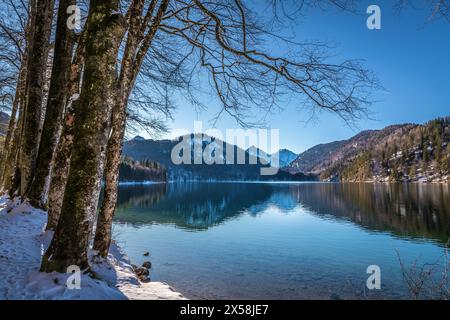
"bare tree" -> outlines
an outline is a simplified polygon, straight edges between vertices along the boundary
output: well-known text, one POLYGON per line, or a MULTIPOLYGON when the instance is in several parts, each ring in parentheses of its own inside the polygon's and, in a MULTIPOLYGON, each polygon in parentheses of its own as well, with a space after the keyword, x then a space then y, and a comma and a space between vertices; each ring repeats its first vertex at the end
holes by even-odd
MULTIPOLYGON (((264 27, 265 23, 254 21, 255 9, 241 0, 229 1, 136 0, 124 1, 122 7, 118 1, 91 1, 84 35, 78 40, 76 56, 71 65, 71 84, 58 99, 58 106, 65 106, 64 98, 69 97, 60 141, 55 154, 49 197, 49 228, 55 228, 55 234, 42 262, 42 271, 64 271, 68 265, 76 264, 88 268, 87 253, 88 240, 97 203, 105 155, 106 159, 106 176, 105 197, 99 217, 94 246, 103 257, 107 254, 111 237, 111 226, 117 194, 118 170, 127 119, 137 125, 151 125, 164 130, 156 117, 143 122, 139 115, 146 108, 164 112, 169 110, 167 88, 180 88, 192 101, 196 101, 194 83, 198 74, 204 72, 222 108, 217 117, 226 112, 244 126, 252 125, 248 118, 256 107, 268 113, 280 106, 280 97, 287 94, 296 95, 302 105, 307 105, 315 109, 335 112, 348 122, 363 117, 371 101, 370 92, 379 85, 372 74, 357 61, 350 60, 335 64, 329 59, 327 46, 319 43, 289 43, 297 48, 283 58, 271 53, 270 43, 286 40, 264 27), (151 103, 141 101, 150 97, 146 90, 147 83, 139 78, 145 78, 154 88, 163 89, 153 94, 151 103), (81 85, 79 98, 73 96, 81 85), (159 71, 152 74, 152 67, 159 71), (60 172, 62 179, 56 177, 60 172), (126 41, 122 42, 124 33, 126 41)), ((34 171, 29 164, 36 146, 23 134, 21 158, 26 160, 22 166, 22 193, 34 171)), ((36 119, 36 108, 30 110, 27 105, 23 118, 28 132, 36 127, 29 128, 29 119, 36 119)), ((328 1, 335 6, 347 6, 346 1, 328 1)), ((43 128, 53 139, 55 127, 43 128)), ((33 197, 43 199, 41 189, 33 197)), ((317 5, 317 1, 308 1, 308 5, 317 5)))
POLYGON ((68 179, 60 216, 52 241, 42 260, 41 270, 46 272, 53 271, 60 271, 65 272, 67 265, 77 265, 81 268, 88 268, 87 251, 90 224, 88 219, 92 196, 95 192, 98 184, 98 169, 102 161, 102 154, 106 148, 111 108, 115 99, 115 66, 118 52, 123 33, 122 16, 118 13, 119 7, 119 0, 108 1, 92 0, 90 4, 87 26, 85 62, 79 106, 77 110, 78 114, 74 126, 75 134, 68 179))
MULTIPOLYGON (((165 117, 169 117, 172 105, 169 101, 168 94, 164 89, 168 87, 181 87, 185 82, 179 79, 179 66, 175 64, 173 60, 167 57, 169 53, 162 41, 152 46, 152 54, 145 56, 143 64, 146 71, 136 78, 136 84, 128 102, 129 107, 127 127, 130 132, 138 130, 146 130, 153 135, 166 129, 164 123, 165 117)), ((70 160, 74 138, 74 127, 76 110, 79 103, 78 97, 80 93, 80 79, 84 64, 86 25, 77 42, 77 47, 71 68, 71 73, 69 98, 60 140, 57 148, 53 165, 48 196, 48 218, 47 229, 55 230, 60 213, 70 166, 70 160)), ((97 196, 93 195, 91 213, 96 213, 97 196)), ((122 48, 119 56, 123 56, 125 48, 122 48)), ((128 81, 126 77, 121 77, 122 81, 128 81)), ((178 54, 172 54, 175 58, 178 54)), ((119 89, 119 83, 115 87, 119 89)))
POLYGON ((26 99, 24 110, 23 132, 21 141, 20 160, 20 194, 25 195, 33 178, 39 144, 40 131, 43 100, 44 100, 43 94, 49 46, 49 42, 53 12, 53 0, 40 0, 36 2, 35 15, 32 37, 27 68, 27 72, 26 99))
POLYGON ((8 110, 10 105, 12 105, 17 85, 19 72, 25 48, 25 30, 28 18, 28 14, 26 5, 12 2, 13 1, 2 0, 0 3, 2 10, 0 14, 0 99, 3 110, 8 110))
POLYGON ((418 8, 424 6, 429 8, 429 20, 432 20, 442 18, 449 22, 450 22, 450 1, 446 0, 397 0, 394 4, 394 8, 399 12, 406 7, 418 8))
POLYGON ((12 165, 12 159, 7 160, 10 155, 11 147, 15 128, 18 122, 17 120, 23 94, 21 88, 24 88, 24 84, 26 73, 26 51, 27 46, 26 31, 29 20, 28 9, 24 3, 19 4, 11 1, 4 0, 1 2, 2 10, 0 21, 0 99, 3 104, 4 109, 8 110, 12 104, 7 133, 4 143, 3 153, 1 154, 0 169, 0 181, 4 181, 5 173, 9 180, 10 169, 12 165))
POLYGON ((70 72, 69 87, 67 95, 69 98, 67 103, 59 141, 55 151, 51 173, 50 184, 48 194, 48 219, 46 227, 47 230, 54 230, 58 223, 70 166, 70 159, 72 151, 74 136, 75 111, 79 103, 80 88, 82 72, 84 67, 85 46, 86 36, 86 29, 78 38, 76 51, 71 63, 70 72))
POLYGON ((50 85, 45 116, 42 131, 36 165, 36 170, 28 196, 32 204, 39 207, 43 207, 46 202, 46 192, 45 187, 49 178, 52 159, 58 142, 60 125, 66 103, 72 55, 74 39, 75 36, 72 31, 68 29, 67 22, 68 15, 66 10, 77 2, 74 0, 60 0, 59 2, 53 62, 50 85))
POLYGON ((400 253, 396 251, 402 274, 404 280, 410 293, 412 299, 432 299, 447 300, 450 298, 449 279, 449 272, 450 262, 448 252, 448 247, 449 243, 447 243, 444 250, 444 255, 440 257, 435 262, 420 264, 417 258, 410 266, 406 266, 401 257, 400 253))
POLYGON ((108 142, 107 151, 107 158, 105 176, 105 193, 101 209, 101 213, 98 218, 94 244, 94 249, 98 251, 105 258, 108 252, 111 240, 111 234, 112 220, 117 199, 118 176, 119 170, 122 147, 122 143, 125 134, 126 120, 126 113, 128 100, 140 69, 160 23, 168 7, 169 0, 162 0, 157 9, 157 1, 151 2, 143 19, 141 19, 145 2, 144 0, 135 0, 132 3, 128 12, 129 20, 129 25, 127 41, 122 61, 117 89, 118 93, 118 97, 112 115, 112 131, 108 142), (154 21, 150 25, 150 19, 154 21))
MULTIPOLYGON (((369 93, 377 84, 375 78, 356 61, 346 61, 340 64, 327 64, 323 46, 315 44, 302 45, 297 60, 273 56, 258 48, 263 40, 270 32, 251 20, 252 12, 240 0, 230 1, 213 1, 206 4, 201 1, 159 1, 159 11, 156 9, 158 1, 151 1, 144 15, 145 1, 133 1, 127 14, 130 20, 127 44, 122 64, 119 85, 119 103, 113 111, 112 133, 108 146, 105 179, 105 194, 98 220, 94 247, 102 256, 106 258, 111 238, 111 226, 116 203, 118 178, 121 151, 125 128, 127 100, 132 90, 135 78, 140 71, 141 61, 147 53, 158 30, 169 38, 175 38, 184 42, 184 54, 180 64, 189 64, 192 68, 192 74, 198 71, 197 67, 206 71, 210 78, 213 89, 223 107, 217 118, 225 111, 237 120, 241 125, 249 125, 247 114, 256 106, 268 112, 276 105, 278 97, 286 92, 301 93, 305 101, 320 109, 334 111, 348 122, 363 115, 369 102, 369 93), (128 73, 127 65, 134 65, 128 73), (147 37, 141 30, 147 30, 147 37)), ((329 1, 340 7, 349 8, 349 1, 329 1)), ((308 5, 317 5, 319 2, 311 1, 308 5)), ((277 2, 272 5, 277 9, 277 2)))

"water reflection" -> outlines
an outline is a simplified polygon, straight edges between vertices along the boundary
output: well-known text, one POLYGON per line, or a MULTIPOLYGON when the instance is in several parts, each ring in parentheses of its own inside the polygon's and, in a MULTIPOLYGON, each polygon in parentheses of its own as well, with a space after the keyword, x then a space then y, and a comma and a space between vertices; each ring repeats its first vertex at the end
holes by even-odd
POLYGON ((245 184, 230 184, 184 183, 182 184, 159 184, 147 186, 130 186, 122 187, 119 192, 118 207, 116 214, 116 220, 136 224, 149 224, 153 223, 168 224, 173 224, 181 228, 200 230, 208 228, 240 215, 244 209, 258 203, 264 203, 270 196, 273 188, 267 184, 255 184, 251 189, 245 184))
POLYGON ((162 184, 146 186, 122 186, 119 192, 119 203, 114 225, 115 237, 137 265, 144 261, 143 252, 151 252, 152 280, 168 282, 189 298, 224 299, 327 299, 336 297, 347 298, 403 298, 410 297, 399 266, 397 251, 408 266, 413 263, 433 263, 444 256, 443 246, 449 235, 450 207, 449 186, 437 185, 330 184, 322 183, 284 184, 238 183, 194 183, 190 184, 162 184), (383 271, 382 290, 369 292, 364 289, 367 278, 367 265, 378 264, 383 271))
POLYGON ((329 215, 334 218, 338 217, 348 219, 358 224, 373 230, 388 231, 401 236, 430 238, 445 244, 448 240, 450 233, 450 197, 448 185, 390 184, 352 184, 330 184, 304 185, 300 188, 295 188, 290 191, 296 193, 296 199, 310 210, 321 215, 329 215))
POLYGON ((417 238, 428 238, 443 244, 447 243, 450 233, 450 194, 448 185, 392 184, 338 184, 316 183, 291 184, 215 183, 187 183, 182 184, 158 184, 147 186, 124 186, 120 188, 116 221, 131 223, 137 226, 148 224, 170 224, 180 228, 196 231, 205 230, 246 213, 257 216, 272 206, 287 214, 300 206, 314 214, 329 219, 345 219, 370 230, 388 232, 397 236, 417 238))

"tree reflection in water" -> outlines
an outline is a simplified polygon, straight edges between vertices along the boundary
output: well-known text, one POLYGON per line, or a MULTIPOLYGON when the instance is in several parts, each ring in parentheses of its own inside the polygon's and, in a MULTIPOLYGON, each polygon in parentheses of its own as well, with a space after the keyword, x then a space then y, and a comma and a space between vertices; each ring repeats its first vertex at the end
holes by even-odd
POLYGON ((328 219, 345 219, 371 230, 389 232, 396 236, 418 238, 429 238, 445 245, 450 234, 450 194, 448 185, 401 184, 329 183, 276 184, 260 183, 184 183, 182 184, 164 184, 125 186, 120 188, 116 221, 137 224, 171 224, 184 229, 200 231, 239 217, 243 214, 259 215, 272 205, 289 215, 298 205, 312 213, 328 219))

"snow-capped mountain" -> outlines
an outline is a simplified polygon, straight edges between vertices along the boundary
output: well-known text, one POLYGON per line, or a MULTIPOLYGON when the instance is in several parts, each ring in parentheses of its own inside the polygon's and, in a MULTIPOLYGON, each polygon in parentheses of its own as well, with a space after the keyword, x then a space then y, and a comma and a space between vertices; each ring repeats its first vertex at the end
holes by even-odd
MULTIPOLYGON (((169 180, 247 180, 274 180, 279 181, 296 180, 306 180, 315 178, 313 177, 307 177, 302 174, 293 174, 280 170, 275 175, 261 176, 261 168, 268 168, 271 160, 275 166, 276 162, 272 160, 279 158, 273 158, 269 155, 255 147, 244 150, 235 145, 229 144, 218 139, 205 136, 200 138, 194 135, 190 135, 171 140, 148 140, 138 137, 125 142, 123 149, 123 155, 128 156, 139 161, 149 160, 158 163, 162 166, 167 169, 167 175, 169 180), (183 162, 179 164, 174 163, 172 157, 172 152, 185 138, 188 142, 187 149, 178 155, 184 155, 185 151, 191 151, 187 159, 191 159, 190 165, 183 162), (236 162, 239 154, 244 154, 245 163, 241 164, 236 162), (195 161, 198 147, 200 150, 200 156, 204 158, 198 163, 195 161), (227 155, 231 151, 235 160, 228 164, 227 155), (221 164, 208 160, 218 160, 221 164)), ((280 164, 284 166, 292 157, 289 152, 280 150, 280 164)), ((279 153, 277 152, 274 157, 279 153)))
POLYGON ((290 150, 286 149, 281 149, 276 153, 272 155, 272 165, 276 165, 274 164, 277 163, 279 168, 283 168, 288 166, 299 156, 290 150))
POLYGON ((246 150, 249 155, 257 157, 264 160, 266 163, 270 163, 274 167, 283 168, 288 166, 299 156, 291 151, 287 149, 281 149, 277 152, 271 155, 256 147, 252 146, 246 150))

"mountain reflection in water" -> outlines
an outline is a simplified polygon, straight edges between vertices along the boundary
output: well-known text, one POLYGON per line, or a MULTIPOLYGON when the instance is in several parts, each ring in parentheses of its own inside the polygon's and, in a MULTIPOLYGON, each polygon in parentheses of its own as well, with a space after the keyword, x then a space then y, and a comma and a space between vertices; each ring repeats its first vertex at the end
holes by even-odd
POLYGON ((118 205, 115 218, 117 222, 126 222, 137 226, 149 224, 168 224, 192 231, 201 231, 237 218, 245 213, 256 216, 269 207, 273 207, 287 214, 300 207, 315 215, 328 219, 345 219, 370 230, 388 232, 400 237, 427 238, 443 245, 447 242, 450 234, 450 194, 448 185, 397 184, 313 183, 287 184, 251 183, 185 183, 181 184, 165 184, 120 186, 118 205))

